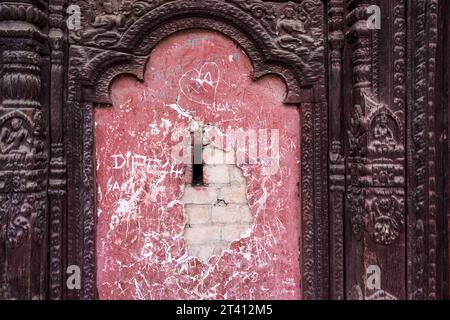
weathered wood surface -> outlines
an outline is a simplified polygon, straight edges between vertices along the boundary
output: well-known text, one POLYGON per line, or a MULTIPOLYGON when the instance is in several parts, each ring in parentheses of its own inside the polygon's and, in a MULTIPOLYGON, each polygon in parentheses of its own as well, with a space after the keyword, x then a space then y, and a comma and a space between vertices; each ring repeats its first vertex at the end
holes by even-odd
POLYGON ((386 298, 431 299, 448 297, 449 163, 448 125, 449 121, 449 5, 447 1, 429 0, 372 1, 360 0, 247 1, 243 0, 163 1, 71 1, 70 5, 79 6, 81 17, 79 28, 69 31, 66 27, 68 0, 22 0, 0 3, 0 295, 2 299, 96 299, 96 258, 95 245, 96 223, 93 108, 99 104, 108 104, 110 82, 121 74, 132 74, 142 80, 147 57, 159 41, 179 31, 197 28, 218 31, 235 41, 247 54, 252 62, 254 79, 273 73, 283 79, 288 90, 284 103, 299 105, 301 112, 301 240, 302 295, 304 299, 386 298), (66 268, 71 265, 80 266, 82 285, 81 290, 66 290, 66 268), (368 6, 374 4, 381 8, 381 30, 368 29, 368 6), (381 284, 366 280, 381 271, 381 284))

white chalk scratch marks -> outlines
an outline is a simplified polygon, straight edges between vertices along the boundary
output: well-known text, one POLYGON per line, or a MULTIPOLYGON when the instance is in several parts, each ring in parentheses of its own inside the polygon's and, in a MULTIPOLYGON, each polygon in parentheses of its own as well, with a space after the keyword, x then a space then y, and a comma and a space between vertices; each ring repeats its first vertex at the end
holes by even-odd
MULTIPOLYGON (((116 108, 107 111, 99 110, 96 117, 99 192, 98 196, 99 222, 98 235, 99 294, 101 298, 140 299, 295 299, 300 296, 298 261, 298 204, 299 124, 299 111, 281 107, 284 84, 269 79, 255 84, 250 79, 251 63, 236 45, 211 33, 195 33, 176 36, 152 53, 145 84, 130 88, 130 82, 122 79, 112 91, 116 108), (192 147, 192 133, 204 128, 216 128, 203 136, 205 185, 198 188, 198 192, 211 191, 205 197, 214 201, 200 204, 197 195, 188 202, 185 197, 191 181, 190 170, 192 147), (215 227, 214 238, 200 242, 189 241, 185 231, 208 225, 215 227), (205 249, 206 260, 191 248, 213 246, 212 254, 205 249), (202 38, 209 38, 196 48, 181 45, 192 38, 193 46, 202 38), (229 163, 226 156, 232 149, 232 158, 229 163), (237 149, 243 153, 242 158, 237 158, 237 149), (272 136, 272 128, 281 131, 272 136), (215 134, 219 130, 220 140, 215 134)), ((193 234, 195 236, 211 236, 212 232, 193 234)))
POLYGON ((190 119, 192 118, 191 114, 183 109, 178 103, 173 103, 175 104, 166 104, 165 106, 170 108, 176 111, 179 115, 179 116, 184 117, 190 119))
POLYGON ((220 73, 218 65, 214 62, 206 62, 199 70, 195 69, 187 72, 180 78, 179 85, 182 93, 190 100, 197 103, 205 105, 214 105, 216 97, 217 89, 220 79, 220 73))

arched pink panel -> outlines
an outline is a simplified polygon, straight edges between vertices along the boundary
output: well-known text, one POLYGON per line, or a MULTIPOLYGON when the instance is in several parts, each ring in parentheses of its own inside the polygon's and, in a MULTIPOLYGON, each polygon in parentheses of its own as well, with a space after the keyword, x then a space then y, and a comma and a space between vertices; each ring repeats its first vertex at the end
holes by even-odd
POLYGON ((217 33, 202 31, 177 33, 161 42, 151 54, 146 70, 144 84, 129 78, 115 80, 111 92, 113 108, 95 109, 95 134, 97 173, 98 230, 97 234, 98 266, 98 290, 101 299, 300 299, 299 243, 300 217, 299 183, 300 179, 300 118, 298 108, 282 104, 287 89, 279 78, 267 77, 255 83, 251 78, 252 66, 245 53, 230 40, 217 33), (191 145, 190 136, 197 128, 213 128, 221 133, 243 132, 255 134, 258 142, 254 147, 257 152, 256 159, 248 156, 252 154, 251 147, 244 152, 245 158, 240 162, 235 159, 223 166, 212 163, 205 172, 205 186, 191 187, 190 164, 184 156, 191 145), (221 209, 224 215, 217 221, 212 215, 218 207, 229 208, 241 195, 239 190, 245 193, 233 208, 250 208, 245 224, 241 221, 246 214, 221 209), (232 179, 231 169, 234 165, 241 176, 241 190, 227 189, 232 179), (187 214, 187 200, 191 207, 207 209, 187 214), (198 220, 202 212, 206 213, 199 226, 192 222, 196 213, 198 220), (236 225, 243 226, 249 226, 244 232, 236 232, 236 225), (208 256, 205 243, 211 244, 214 249, 208 256), (189 228, 198 228, 194 235, 187 233, 189 228), (197 241, 201 244, 190 247, 189 241, 197 241), (198 255, 194 249, 200 246, 203 251, 198 255))

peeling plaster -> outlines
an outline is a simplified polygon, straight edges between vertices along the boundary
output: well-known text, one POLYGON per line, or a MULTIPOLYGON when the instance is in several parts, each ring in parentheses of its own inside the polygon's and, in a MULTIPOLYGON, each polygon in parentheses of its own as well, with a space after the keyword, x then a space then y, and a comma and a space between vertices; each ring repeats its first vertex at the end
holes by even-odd
POLYGON ((175 34, 159 44, 152 53, 143 84, 131 78, 121 78, 112 85, 113 109, 96 109, 95 119, 98 195, 98 278, 100 299, 298 299, 300 294, 299 245, 299 183, 300 139, 299 133, 300 119, 297 108, 284 106, 285 85, 276 77, 267 77, 257 82, 251 80, 252 67, 248 58, 232 41, 218 34, 204 31, 175 34), (187 182, 186 165, 173 160, 173 150, 184 138, 174 139, 174 133, 189 131, 194 122, 205 126, 209 125, 224 132, 230 129, 279 129, 279 169, 273 175, 264 175, 264 161, 239 165, 247 184, 246 196, 254 221, 248 232, 231 243, 229 247, 207 261, 202 261, 188 253, 184 232, 187 219, 181 199, 187 182))

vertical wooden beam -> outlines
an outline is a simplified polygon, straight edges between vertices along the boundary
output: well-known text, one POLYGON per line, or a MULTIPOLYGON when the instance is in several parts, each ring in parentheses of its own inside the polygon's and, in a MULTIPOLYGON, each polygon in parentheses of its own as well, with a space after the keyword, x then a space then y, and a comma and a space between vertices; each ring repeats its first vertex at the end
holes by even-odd
POLYGON ((9 299, 43 299, 47 297, 47 238, 48 212, 47 207, 48 129, 48 96, 46 90, 48 62, 44 56, 48 37, 44 32, 48 22, 46 1, 36 0, 0 3, 2 15, 0 19, 0 41, 3 48, 2 57, 0 123, 0 239, 1 243, 0 258, 0 298, 9 299))
POLYGON ((49 259, 49 283, 50 289, 49 294, 51 299, 62 299, 64 296, 65 281, 63 275, 65 274, 66 264, 64 257, 65 253, 64 228, 65 230, 66 204, 66 166, 65 153, 63 141, 63 131, 64 123, 63 119, 64 105, 64 97, 66 54, 66 40, 64 14, 65 0, 50 0, 49 8, 50 14, 50 22, 49 41, 51 49, 51 73, 50 92, 51 96, 50 105, 50 161, 49 184, 50 242, 49 259))
POLYGON ((436 279, 437 283, 437 297, 441 299, 448 299, 449 295, 449 262, 448 223, 449 219, 448 212, 448 184, 450 165, 449 161, 448 134, 448 118, 441 115, 449 115, 450 110, 448 105, 449 101, 448 97, 449 93, 449 56, 450 52, 449 47, 449 19, 450 5, 447 1, 439 3, 438 14, 437 34, 436 65, 436 87, 434 115, 436 121, 435 125, 436 159, 437 221, 437 227, 439 236, 437 245, 438 257, 436 268, 437 275, 436 279))
POLYGON ((345 180, 345 169, 343 151, 343 136, 342 132, 343 108, 342 102, 343 84, 343 68, 344 22, 344 0, 331 0, 328 5, 328 33, 329 49, 328 54, 329 68, 328 72, 329 76, 328 82, 329 100, 330 152, 329 166, 330 184, 329 206, 330 218, 330 298, 335 299, 345 299, 344 284, 344 202, 345 180))
POLYGON ((449 102, 441 97, 445 91, 443 83, 449 80, 444 80, 444 59, 442 54, 443 38, 440 34, 444 29, 439 13, 443 9, 441 16, 448 15, 448 4, 437 0, 419 0, 408 2, 409 6, 410 25, 409 32, 409 72, 408 131, 408 195, 407 199, 408 211, 408 299, 439 299, 445 296, 442 289, 445 279, 445 274, 448 267, 448 258, 446 253, 448 233, 444 211, 446 207, 443 203, 445 196, 443 191, 445 183, 445 178, 448 167, 448 152, 446 156, 440 141, 446 125, 441 115, 448 108, 443 106, 449 102), (442 160, 447 161, 445 165, 442 160))

